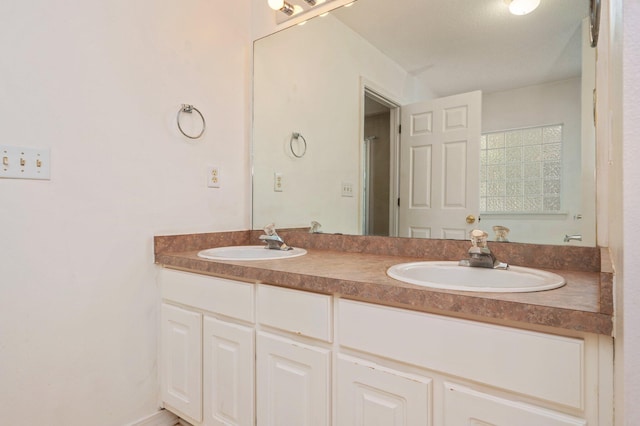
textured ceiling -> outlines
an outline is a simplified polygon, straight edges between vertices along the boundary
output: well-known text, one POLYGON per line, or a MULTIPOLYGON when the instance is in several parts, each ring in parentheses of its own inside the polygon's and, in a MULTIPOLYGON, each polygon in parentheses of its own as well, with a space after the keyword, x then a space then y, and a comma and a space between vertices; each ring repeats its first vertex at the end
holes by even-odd
POLYGON ((538 9, 526 16, 515 16, 510 14, 504 0, 359 0, 351 7, 337 9, 333 14, 413 75, 422 80, 440 97, 480 89, 486 93, 579 76, 581 71, 581 20, 588 15, 588 0, 542 0, 538 9))

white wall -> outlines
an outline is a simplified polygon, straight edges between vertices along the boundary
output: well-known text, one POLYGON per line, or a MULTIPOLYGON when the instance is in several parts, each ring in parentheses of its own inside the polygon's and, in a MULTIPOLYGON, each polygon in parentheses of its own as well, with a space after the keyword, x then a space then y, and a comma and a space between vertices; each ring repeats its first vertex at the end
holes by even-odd
POLYGON ((640 30, 637 24, 640 20, 640 3, 636 0, 624 0, 624 34, 623 65, 624 69, 623 80, 623 106, 624 110, 623 121, 623 207, 624 213, 622 238, 624 250, 623 268, 624 272, 622 283, 624 297, 622 301, 623 305, 624 337, 625 421, 628 425, 640 424, 640 408, 637 403, 640 397, 640 330, 640 286, 637 281, 640 276, 640 264, 637 257, 638 249, 637 239, 640 234, 640 226, 638 219, 640 212, 640 192, 637 187, 640 182, 640 123, 638 119, 640 113, 640 30))
POLYGON ((640 396, 640 362, 638 356, 640 352, 640 287, 637 282, 640 275, 640 264, 637 259, 637 242, 640 231, 638 220, 640 213, 640 193, 637 188, 640 181, 640 124, 638 120, 640 112, 640 30, 637 24, 640 20, 640 4, 635 0, 610 0, 611 6, 611 50, 609 72, 610 92, 616 97, 611 102, 606 118, 610 125, 602 126, 609 130, 612 144, 608 147, 611 171, 609 178, 609 240, 616 271, 616 346, 615 357, 616 426, 640 424, 640 407, 637 403, 640 396))
POLYGON ((335 18, 331 15, 311 20, 301 27, 293 27, 256 42, 254 58, 255 75, 254 106, 254 225, 258 228, 275 221, 277 227, 309 226, 312 220, 321 222, 323 231, 356 234, 361 232, 359 219, 361 202, 358 196, 361 185, 362 115, 359 104, 363 98, 362 81, 370 82, 397 101, 402 103, 407 81, 412 79, 403 69, 335 18), (297 158, 288 150, 292 132, 300 132, 307 141, 307 152, 302 158, 297 158), (352 183, 354 197, 341 197, 341 182, 352 183), (283 178, 283 192, 274 192, 274 173, 281 173, 283 178))
POLYGON ((232 7, 220 0, 165 1, 73 0, 57 1, 2 2, 0 12, 0 144, 51 147, 51 181, 0 180, 0 411, 3 424, 30 425, 124 425, 153 413, 158 407, 158 384, 156 367, 158 300, 151 238, 156 234, 245 229, 249 226, 248 151, 251 19, 250 0, 235 1, 232 7), (204 113, 208 128, 203 138, 193 143, 178 133, 174 117, 182 103, 192 103, 204 113), (222 189, 205 188, 205 164, 221 167, 222 189))
POLYGON ((583 234, 585 238, 581 244, 595 246, 595 229, 590 229, 588 234, 580 228, 583 222, 574 220, 576 214, 593 216, 595 212, 583 210, 581 192, 574 189, 581 187, 581 78, 576 78, 556 82, 491 93, 483 93, 482 112, 482 133, 557 124, 563 124, 563 172, 562 187, 563 195, 561 215, 525 215, 518 217, 511 215, 499 215, 483 214, 481 226, 492 235, 492 226, 498 225, 506 226, 514 231, 508 236, 511 241, 547 244, 563 244, 564 234, 583 234))

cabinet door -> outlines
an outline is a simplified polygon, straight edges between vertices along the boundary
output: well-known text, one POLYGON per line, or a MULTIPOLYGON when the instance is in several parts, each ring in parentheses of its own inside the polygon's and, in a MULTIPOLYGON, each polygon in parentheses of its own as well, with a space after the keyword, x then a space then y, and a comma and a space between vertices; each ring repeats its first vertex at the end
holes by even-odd
POLYGON ((586 426, 587 422, 585 420, 520 402, 502 398, 476 391, 467 387, 449 383, 445 383, 444 426, 468 425, 487 426, 511 426, 515 425, 522 426, 586 426))
POLYGON ((317 426, 330 424, 330 353, 328 349, 307 345, 287 338, 259 332, 257 338, 257 423, 261 426, 317 426))
POLYGON ((245 426, 254 425, 254 348, 253 329, 213 318, 204 317, 204 326, 203 349, 204 353, 203 368, 204 373, 203 386, 204 410, 204 425, 224 425, 245 426))
POLYGON ((413 374, 407 374, 356 358, 339 354, 337 362, 337 370, 336 419, 338 425, 367 426, 426 426, 431 424, 432 394, 432 384, 431 379, 413 374))
POLYGON ((187 416, 191 421, 200 422, 202 418, 202 367, 201 360, 202 348, 201 344, 202 334, 202 323, 201 314, 163 303, 161 313, 161 327, 162 333, 161 356, 161 394, 162 400, 170 411, 174 411, 181 416, 187 416))

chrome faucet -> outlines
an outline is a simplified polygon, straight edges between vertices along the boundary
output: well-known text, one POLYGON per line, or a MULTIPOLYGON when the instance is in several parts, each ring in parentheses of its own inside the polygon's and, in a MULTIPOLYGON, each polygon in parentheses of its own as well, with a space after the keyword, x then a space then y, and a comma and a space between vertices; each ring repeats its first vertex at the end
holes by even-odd
POLYGON ((277 233, 275 229, 275 225, 273 223, 264 227, 265 234, 260 236, 259 239, 266 243, 265 248, 269 249, 280 250, 292 250, 292 247, 288 246, 284 241, 277 233))
POLYGON ((566 234, 564 238, 564 242, 569 242, 573 240, 580 241, 582 241, 582 235, 580 234, 570 235, 566 234))
POLYGON ((487 246, 487 241, 488 233, 477 229, 470 232, 470 239, 473 246, 468 250, 469 258, 465 259, 459 261, 459 265, 464 266, 489 268, 498 269, 509 269, 509 264, 498 261, 494 255, 487 246))
POLYGON ((309 231, 309 233, 320 233, 323 231, 320 231, 321 225, 320 223, 316 221, 312 221, 311 224, 309 231))

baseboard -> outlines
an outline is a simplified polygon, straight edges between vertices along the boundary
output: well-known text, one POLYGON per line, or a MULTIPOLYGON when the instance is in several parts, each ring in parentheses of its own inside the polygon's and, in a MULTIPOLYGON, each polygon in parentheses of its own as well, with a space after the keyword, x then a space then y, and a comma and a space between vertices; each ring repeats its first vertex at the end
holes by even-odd
POLYGON ((163 409, 147 417, 130 424, 129 426, 174 426, 178 424, 179 418, 175 414, 163 409))

